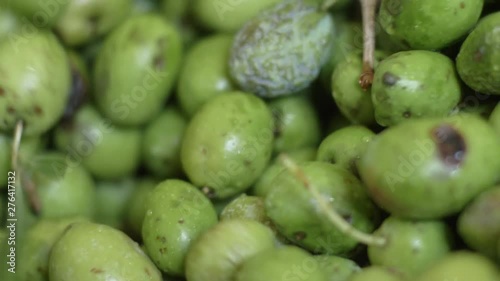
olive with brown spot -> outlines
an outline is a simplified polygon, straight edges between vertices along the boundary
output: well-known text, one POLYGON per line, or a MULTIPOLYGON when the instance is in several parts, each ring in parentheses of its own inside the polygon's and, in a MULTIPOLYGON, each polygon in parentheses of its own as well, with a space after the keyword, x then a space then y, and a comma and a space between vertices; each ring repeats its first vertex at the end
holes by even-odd
POLYGON ((19 245, 17 255, 18 262, 24 266, 20 266, 16 274, 20 280, 46 281, 48 276, 49 256, 53 246, 71 223, 88 221, 86 218, 78 217, 70 217, 72 218, 56 219, 40 219, 33 226, 29 228, 24 239, 24 243, 19 245))
POLYGON ((146 124, 160 113, 165 103, 171 97, 171 91, 180 68, 183 53, 182 48, 181 36, 175 26, 157 14, 142 14, 137 16, 131 17, 114 29, 106 38, 96 58, 93 71, 94 87, 93 93, 96 104, 105 117, 117 124, 134 126, 146 124))
POLYGON ((459 212, 475 197, 498 182, 500 167, 500 139, 491 125, 481 117, 471 114, 461 113, 455 116, 444 118, 430 118, 408 121, 387 129, 373 138, 367 147, 358 167, 361 177, 373 199, 379 206, 393 215, 403 218, 420 219, 433 219, 442 218, 459 212))
POLYGON ((252 94, 241 92, 226 92, 220 94, 209 101, 198 111, 190 121, 184 135, 181 148, 181 161, 184 171, 191 182, 215 198, 222 199, 227 198, 242 192, 255 183, 266 167, 271 157, 274 139, 272 134, 273 126, 273 120, 270 109, 262 99, 252 94))
MULTIPOLYGON (((332 97, 343 116, 345 116, 348 120, 354 124, 365 125, 371 125, 375 123, 374 110, 373 103, 371 97, 371 90, 364 90, 359 83, 359 76, 363 67, 362 55, 359 51, 354 51, 346 56, 343 60, 339 62, 330 79, 332 97)), ((387 52, 377 51, 375 53, 375 69, 381 60, 388 56, 387 52)))
POLYGON ((19 120, 24 122, 23 136, 34 136, 43 134, 55 125, 63 115, 68 99, 71 81, 69 64, 66 52, 54 34, 48 30, 39 30, 28 36, 23 36, 19 33, 14 32, 9 36, 14 39, 0 42, 0 74, 0 87, 2 91, 0 98, 0 132, 12 132, 19 120))
POLYGON ((207 197, 199 190, 194 186, 187 182, 174 179, 160 182, 150 193, 145 202, 146 210, 145 216, 142 225, 142 238, 148 254, 152 259, 158 268, 169 275, 182 277, 185 273, 185 261, 188 250, 193 242, 203 233, 208 229, 217 223, 217 215, 213 205, 207 197))
POLYGON ((71 225, 53 246, 49 259, 49 280, 54 281, 63 281, 67 280, 80 281, 113 280, 146 281, 163 281, 161 273, 150 259, 142 250, 139 245, 124 233, 111 227, 91 222, 79 222, 71 225))
POLYGON ((500 95, 500 34, 497 29, 500 23, 500 12, 497 11, 483 17, 467 37, 462 44, 459 52, 456 58, 456 65, 458 73, 464 82, 472 89, 481 93, 493 95, 500 95))
MULTIPOLYGON (((284 170, 275 177, 271 184, 271 188, 265 199, 266 212, 276 226, 279 232, 292 242, 314 253, 340 255, 346 255, 351 254, 358 244, 357 241, 347 236, 325 218, 318 215, 318 202, 313 199, 301 181, 294 176, 289 170, 284 170)), ((368 196, 366 189, 358 179, 347 170, 338 165, 317 161, 310 161, 297 164, 311 185, 315 186, 329 204, 342 216, 351 217, 351 225, 358 229, 367 232, 373 231, 379 218, 379 212, 368 196)))
POLYGON ((380 62, 377 67, 371 91, 375 119, 378 124, 384 126, 392 126, 411 119, 442 117, 448 116, 461 99, 462 94, 460 80, 456 73, 453 61, 444 55, 436 52, 419 50, 397 52, 391 55, 380 62))

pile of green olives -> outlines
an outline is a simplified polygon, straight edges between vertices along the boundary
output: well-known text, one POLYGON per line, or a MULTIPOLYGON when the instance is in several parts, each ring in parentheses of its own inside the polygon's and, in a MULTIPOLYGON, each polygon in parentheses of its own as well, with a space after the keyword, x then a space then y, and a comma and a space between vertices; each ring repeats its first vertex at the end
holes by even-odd
POLYGON ((0 3, 0 281, 267 281, 500 281, 500 1, 489 0, 157 0, 13 0, 0 3))

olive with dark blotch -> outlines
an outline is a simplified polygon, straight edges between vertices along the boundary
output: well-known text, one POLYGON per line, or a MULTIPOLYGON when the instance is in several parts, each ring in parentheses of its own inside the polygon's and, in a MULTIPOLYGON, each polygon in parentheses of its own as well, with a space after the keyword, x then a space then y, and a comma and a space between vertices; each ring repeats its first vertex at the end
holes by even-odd
POLYGON ((401 218, 430 219, 442 218, 460 212, 467 203, 483 191, 493 186, 499 180, 500 160, 500 139, 491 125, 479 116, 463 113, 449 118, 431 118, 408 121, 388 129, 373 138, 369 144, 358 166, 361 177, 373 199, 381 207, 392 214, 401 218))
POLYGON ((39 30, 28 36, 17 33, 11 34, 11 40, 0 41, 0 131, 7 132, 13 131, 18 121, 23 121, 24 125, 23 135, 28 136, 41 135, 53 127, 63 115, 68 99, 71 81, 69 64, 66 52, 54 34, 47 30, 39 30))
POLYGON ((411 119, 442 117, 447 117, 459 102, 462 95, 460 80, 456 71, 453 61, 444 55, 436 52, 416 50, 395 53, 381 61, 377 66, 371 91, 375 117, 376 122, 383 126, 392 126, 411 119))

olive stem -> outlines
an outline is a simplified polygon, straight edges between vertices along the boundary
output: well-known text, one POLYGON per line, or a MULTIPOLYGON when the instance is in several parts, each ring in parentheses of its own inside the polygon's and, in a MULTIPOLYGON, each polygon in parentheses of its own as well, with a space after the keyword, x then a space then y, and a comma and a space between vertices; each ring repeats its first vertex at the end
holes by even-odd
POLYGON ((304 186, 310 193, 317 202, 320 210, 330 221, 336 227, 344 234, 349 236, 355 240, 361 243, 372 246, 384 246, 387 240, 384 238, 362 232, 356 229, 343 218, 335 209, 330 207, 328 202, 323 198, 317 188, 312 185, 303 171, 294 161, 285 154, 280 155, 280 160, 284 167, 292 173, 304 186))
POLYGON ((23 121, 19 120, 16 124, 12 146, 11 163, 12 168, 16 173, 18 169, 18 164, 19 152, 20 144, 24 127, 23 121))
MULTIPOLYGON (((19 167, 19 153, 21 140, 24 129, 24 124, 22 120, 17 121, 14 133, 14 137, 12 145, 11 165, 14 172, 18 175, 22 175, 22 171, 19 167)), ((27 182, 26 184, 21 184, 22 188, 26 193, 32 211, 36 214, 40 213, 41 208, 41 204, 40 200, 36 191, 35 185, 31 182, 27 182)), ((20 181, 23 182, 22 177, 23 176, 19 176, 20 181)))
POLYGON ((38 195, 35 183, 28 177, 23 177, 23 183, 22 185, 23 189, 26 193, 32 212, 37 215, 40 214, 41 208, 42 210, 41 202, 38 195))
POLYGON ((362 72, 359 79, 359 83, 363 90, 367 90, 371 85, 373 81, 374 73, 374 57, 376 40, 375 37, 375 17, 378 0, 360 0, 361 2, 362 15, 363 27, 363 67, 362 72))

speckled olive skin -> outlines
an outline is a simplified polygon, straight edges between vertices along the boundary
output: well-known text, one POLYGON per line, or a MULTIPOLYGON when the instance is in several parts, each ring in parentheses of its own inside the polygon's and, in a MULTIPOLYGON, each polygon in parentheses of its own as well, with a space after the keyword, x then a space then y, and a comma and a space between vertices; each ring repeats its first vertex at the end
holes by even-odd
POLYGON ((355 273, 362 271, 360 267, 357 263, 352 260, 345 258, 337 256, 327 255, 315 255, 314 257, 318 262, 319 267, 326 273, 329 281, 348 281, 351 276, 355 273))
POLYGON ((375 118, 378 124, 385 126, 391 126, 405 121, 409 119, 416 119, 426 117, 446 117, 458 103, 461 97, 461 85, 453 63, 448 57, 436 52, 415 50, 417 51, 404 51, 393 54, 379 63, 374 78, 372 89, 372 99, 375 111, 375 118))
POLYGON ((180 150, 183 138, 188 122, 187 118, 183 115, 177 107, 169 106, 162 111, 158 116, 147 125, 143 133, 142 150, 142 160, 150 173, 160 179, 171 178, 181 175, 182 171, 180 156, 180 150))
POLYGON ((320 141, 321 135, 320 120, 308 93, 299 93, 299 94, 282 97, 271 100, 268 104, 275 120, 274 133, 275 138, 274 145, 274 153, 277 154, 284 152, 292 151, 303 148, 317 146, 320 141))
POLYGON ((311 254, 304 250, 295 246, 285 246, 279 248, 269 249, 256 254, 241 265, 234 277, 233 281, 250 281, 273 280, 297 280, 320 281, 328 281, 326 272, 322 270, 318 262, 311 254))
MULTIPOLYGON (((371 125, 375 123, 374 108, 371 96, 371 90, 364 91, 359 84, 359 76, 362 71, 362 53, 354 51, 350 54, 345 56, 344 60, 340 61, 330 77, 332 93, 332 96, 341 113, 353 124, 366 125, 371 125)), ((377 51, 375 54, 375 70, 377 67, 379 62, 389 55, 385 52, 377 51)))
POLYGON ((258 222, 250 220, 229 220, 220 222, 206 232, 198 239, 193 244, 189 250, 186 261, 186 279, 192 281, 232 281, 234 275, 237 271, 240 265, 253 256, 262 251, 275 247, 276 240, 272 232, 269 228, 258 222))
POLYGON ((320 69, 329 57, 332 49, 335 29, 332 17, 329 13, 320 12, 317 5, 303 0, 286 0, 248 21, 237 33, 234 40, 229 61, 231 76, 239 87, 245 91, 269 98, 296 93, 308 87, 319 75, 320 69))
POLYGON ((358 166, 361 177, 376 204, 394 215, 402 218, 429 219, 441 218, 461 211, 469 201, 483 191, 493 186, 499 180, 500 160, 500 139, 490 124, 479 116, 463 113, 449 118, 429 118, 409 121, 388 129, 377 135, 369 144, 358 166), (489 163, 486 166, 480 163, 489 163))
POLYGON ((192 183, 201 188, 211 197, 222 199, 235 195, 247 189, 255 182, 265 169, 270 159, 274 140, 272 132, 273 120, 271 113, 264 101, 253 95, 241 92, 228 92, 215 97, 202 107, 191 120, 185 133, 181 149, 181 161, 185 172, 192 183))
POLYGON ((67 280, 80 281, 128 280, 133 281, 162 281, 161 273, 149 258, 141 249, 139 245, 122 232, 108 226, 87 222, 73 224, 65 232, 53 247, 49 260, 49 280, 54 281, 63 281, 67 280))
POLYGON ((371 130, 363 126, 353 125, 335 131, 323 139, 318 148, 316 160, 323 161, 338 165, 349 170, 354 174, 357 175, 357 163, 366 150, 366 147, 375 135, 371 130))
POLYGON ((106 34, 126 19, 130 14, 133 0, 113 0, 109 1, 89 0, 66 0, 68 5, 57 22, 55 28, 66 45, 71 46, 78 46, 92 41, 106 34))
POLYGON ((368 246, 368 255, 371 264, 385 267, 408 278, 420 275, 431 266, 451 252, 453 246, 452 233, 449 228, 444 222, 437 220, 428 220, 420 221, 399 219, 394 217, 388 217, 382 224, 373 234, 386 238, 387 244, 383 246, 372 245, 368 246))
POLYGON ((75 216, 80 216, 88 218, 93 218, 95 211, 93 205, 96 199, 96 188, 94 180, 82 165, 73 166, 69 165, 63 153, 50 151, 46 151, 33 156, 30 162, 23 166, 26 178, 23 180, 27 183, 28 181, 36 187, 41 205, 41 209, 39 217, 53 219, 75 216))
POLYGON ((352 275, 349 281, 402 281, 405 280, 401 278, 396 274, 392 272, 385 268, 377 266, 369 266, 364 268, 360 271, 352 275))
POLYGON ((44 219, 38 220, 36 224, 31 227, 26 234, 26 242, 18 246, 18 263, 24 265, 19 267, 16 273, 18 280, 48 281, 48 269, 50 252, 53 246, 64 232, 67 227, 76 222, 84 222, 89 220, 81 217, 73 217, 75 218, 55 219, 44 219))
POLYGON ((498 26, 500 23, 500 12, 496 12, 482 18, 472 32, 468 36, 462 44, 461 48, 456 60, 456 64, 459 75, 468 86, 477 91, 485 94, 500 95, 500 34, 498 31, 498 26))
POLYGON ((208 198, 194 186, 187 182, 179 180, 165 180, 157 185, 151 192, 146 202, 147 207, 142 228, 142 237, 148 253, 159 269, 170 275, 181 276, 185 276, 185 261, 188 250, 197 238, 217 223, 217 215, 213 206, 208 198))
POLYGON ((67 54, 52 32, 44 30, 35 32, 29 36, 22 36, 18 34, 11 34, 15 40, 7 40, 0 43, 0 82, 0 131, 7 132, 13 130, 18 120, 24 120, 24 136, 41 135, 53 127, 62 115, 68 99, 68 92, 70 88, 70 69, 67 54))
POLYGON ((470 248, 475 250, 484 255, 491 258, 497 262, 500 262, 500 256, 495 246, 500 243, 500 186, 497 186, 484 192, 475 198, 465 209, 460 215, 458 221, 457 230, 462 238, 470 248))
POLYGON ((218 32, 229 33, 233 33, 237 31, 248 21, 256 16, 260 13, 270 8, 283 0, 260 0, 244 1, 238 0, 234 1, 206 0, 192 0, 191 10, 197 21, 207 28, 218 32))
POLYGON ((103 117, 92 104, 87 104, 78 111, 69 125, 62 124, 57 127, 55 133, 55 142, 58 150, 65 152, 67 161, 72 165, 78 165, 82 164, 92 175, 98 179, 105 180, 117 180, 127 176, 134 172, 140 164, 141 156, 141 145, 142 137, 140 128, 132 127, 122 127, 111 124, 110 120, 103 117))
POLYGON ((485 257, 477 253, 466 251, 459 251, 450 254, 439 261, 430 268, 424 273, 414 280, 419 281, 440 281, 452 278, 452 280, 459 281, 477 280, 486 281, 493 281, 500 280, 500 272, 497 265, 496 265, 485 257))
POLYGON ((445 1, 423 0, 418 1, 406 0, 382 0, 378 16, 379 24, 389 36, 393 40, 408 48, 426 50, 437 50, 448 46, 456 42, 462 37, 466 35, 475 25, 480 17, 483 8, 484 0, 451 0, 445 1))
POLYGON ((225 34, 217 34, 201 39, 194 44, 187 54, 182 66, 177 87, 177 96, 180 108, 189 116, 193 116, 200 107, 213 97, 225 91, 230 91, 236 89, 229 75, 229 66, 227 62, 229 57, 229 53, 233 40, 233 36, 225 34))
MULTIPOLYGON (((340 232, 326 217, 318 214, 316 200, 312 199, 310 193, 304 188, 303 183, 287 170, 285 170, 276 176, 272 182, 273 186, 265 198, 265 202, 267 214, 275 224, 279 232, 292 242, 312 252, 322 254, 347 255, 355 248, 358 243, 340 232)), ((329 202, 335 202, 332 207, 342 216, 349 220, 353 226, 362 231, 369 232, 373 231, 378 217, 378 210, 371 201, 364 187, 356 177, 346 170, 333 164, 323 162, 313 161, 298 164, 305 176, 329 202)))
POLYGON ((171 89, 179 71, 182 58, 182 44, 180 34, 173 24, 168 22, 159 15, 151 14, 144 14, 129 18, 123 23, 113 30, 111 34, 106 37, 104 43, 97 56, 94 68, 94 81, 95 85, 94 94, 95 101, 103 115, 111 119, 114 123, 124 125, 142 125, 152 120, 161 110, 164 104, 171 95, 171 89))

